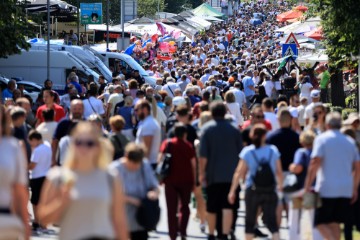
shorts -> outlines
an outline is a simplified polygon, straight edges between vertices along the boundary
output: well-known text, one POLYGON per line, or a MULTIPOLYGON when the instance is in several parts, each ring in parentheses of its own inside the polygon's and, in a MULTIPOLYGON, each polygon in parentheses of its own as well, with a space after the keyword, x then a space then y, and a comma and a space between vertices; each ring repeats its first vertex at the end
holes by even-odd
POLYGON ((30 179, 31 197, 31 203, 36 206, 39 203, 41 190, 44 182, 46 178, 47 177, 39 177, 41 178, 30 179))
POLYGON ((322 224, 339 223, 343 223, 347 220, 350 215, 351 207, 351 203, 350 205, 351 199, 349 198, 321 198, 321 207, 316 209, 315 211, 315 215, 314 224, 316 226, 322 224))
POLYGON ((216 213, 222 210, 223 209, 233 209, 235 205, 231 205, 228 201, 228 195, 231 187, 231 183, 216 183, 211 185, 206 188, 207 200, 207 212, 212 213, 216 213))

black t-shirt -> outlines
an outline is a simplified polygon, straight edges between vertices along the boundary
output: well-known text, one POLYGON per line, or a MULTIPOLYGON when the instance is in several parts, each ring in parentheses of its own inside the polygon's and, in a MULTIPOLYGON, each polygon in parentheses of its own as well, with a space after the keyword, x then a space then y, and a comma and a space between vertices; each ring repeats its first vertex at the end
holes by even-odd
POLYGON ((103 93, 106 86, 106 84, 104 83, 102 84, 101 84, 99 88, 98 93, 100 95, 103 93))
POLYGON ((166 127, 165 129, 167 134, 169 131, 174 125, 177 122, 176 115, 174 112, 171 112, 166 122, 166 127))
MULTIPOLYGON (((185 125, 187 126, 187 141, 189 141, 192 145, 193 147, 194 145, 194 143, 197 138, 198 138, 196 130, 192 125, 189 124, 185 125)), ((168 138, 172 138, 175 137, 174 132, 174 127, 172 127, 169 131, 167 135, 168 138)))
POLYGON ((27 125, 24 125, 20 127, 14 127, 13 130, 13 136, 17 139, 23 141, 25 141, 24 142, 26 149, 27 158, 28 162, 30 162, 31 154, 31 148, 30 144, 28 140, 28 133, 31 129, 31 127, 27 125))
POLYGON ((56 129, 54 134, 53 139, 60 141, 62 137, 63 137, 70 134, 73 128, 76 126, 77 122, 78 121, 73 121, 69 119, 64 119, 60 121, 56 129))
POLYGON ((282 128, 270 133, 267 137, 266 142, 269 144, 275 145, 278 149, 281 155, 281 159, 282 167, 283 171, 289 171, 289 167, 293 161, 294 159, 295 152, 301 147, 299 140, 299 135, 294 131, 290 128, 282 128))
POLYGON ((242 131, 242 139, 244 143, 247 146, 252 144, 252 142, 250 138, 250 134, 251 126, 243 130, 242 131))

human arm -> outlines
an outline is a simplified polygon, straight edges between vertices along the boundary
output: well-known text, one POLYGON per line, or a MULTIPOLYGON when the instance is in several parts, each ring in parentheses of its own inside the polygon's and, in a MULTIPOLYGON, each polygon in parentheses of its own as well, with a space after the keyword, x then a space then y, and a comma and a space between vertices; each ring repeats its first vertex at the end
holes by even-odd
POLYGON ((14 208, 15 214, 20 217, 21 221, 22 221, 25 228, 25 232, 24 239, 26 240, 30 240, 29 216, 27 208, 27 207, 29 196, 27 187, 23 184, 17 183, 13 185, 13 203, 12 203, 14 208))
POLYGON ((53 167, 57 165, 56 162, 57 162, 56 160, 57 152, 59 144, 59 140, 57 138, 53 138, 53 139, 51 143, 52 153, 52 157, 51 166, 53 167))
POLYGON ((126 197, 123 192, 123 188, 121 183, 119 179, 115 176, 111 176, 113 177, 113 182, 112 209, 113 216, 112 217, 113 225, 116 237, 116 239, 122 240, 126 240, 129 238, 128 233, 128 226, 126 216, 126 211, 125 207, 126 197))
POLYGON ((143 142, 146 147, 147 151, 146 152, 146 157, 149 158, 151 150, 152 143, 153 141, 153 136, 151 135, 147 135, 149 136, 143 136, 143 142))
POLYGON ((319 157, 313 157, 311 161, 309 166, 307 176, 305 180, 304 188, 306 192, 310 191, 311 186, 315 179, 316 175, 317 172, 321 165, 322 159, 319 157))
POLYGON ((353 172, 354 184, 352 200, 351 202, 352 204, 356 202, 358 197, 358 192, 360 181, 360 161, 357 161, 353 163, 353 172))
POLYGON ((277 186, 277 190, 280 192, 284 191, 283 190, 283 176, 282 167, 280 159, 279 158, 276 162, 276 172, 277 186))
POLYGON ((235 193, 239 185, 239 181, 240 179, 244 179, 248 169, 247 165, 245 161, 246 160, 240 159, 237 167, 233 176, 231 187, 228 196, 228 200, 230 204, 234 204, 236 198, 235 193))

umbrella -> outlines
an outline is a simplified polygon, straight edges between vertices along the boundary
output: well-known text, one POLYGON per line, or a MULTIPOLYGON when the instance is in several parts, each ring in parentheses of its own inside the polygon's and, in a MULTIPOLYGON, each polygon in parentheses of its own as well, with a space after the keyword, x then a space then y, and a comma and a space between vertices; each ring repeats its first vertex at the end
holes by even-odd
POLYGON ((301 5, 297 6, 293 9, 304 12, 308 10, 308 7, 301 5))
POLYGON ((264 15, 261 13, 253 13, 253 18, 259 19, 263 19, 264 15))
POLYGON ((280 14, 276 16, 277 21, 282 22, 284 22, 290 19, 293 19, 302 17, 303 13, 300 11, 291 10, 280 14))
POLYGON ((323 39, 323 32, 322 27, 318 27, 318 28, 304 34, 304 36, 315 39, 315 40, 319 40, 323 39))
POLYGON ((260 19, 252 18, 254 19, 250 19, 249 23, 255 26, 257 25, 261 25, 263 23, 260 19))

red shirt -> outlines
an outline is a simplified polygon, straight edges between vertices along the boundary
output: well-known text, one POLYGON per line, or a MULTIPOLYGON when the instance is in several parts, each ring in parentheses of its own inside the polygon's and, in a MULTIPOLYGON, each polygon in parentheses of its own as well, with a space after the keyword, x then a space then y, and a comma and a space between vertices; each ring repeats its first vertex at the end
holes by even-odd
MULTIPOLYGON (((191 161, 196 156, 195 151, 192 145, 187 141, 181 140, 173 137, 170 141, 169 153, 173 154, 172 155, 170 166, 170 173, 168 177, 164 181, 165 184, 184 185, 194 185, 194 174, 191 161)), ((160 150, 162 153, 166 152, 166 148, 169 140, 165 140, 162 144, 160 150)))
MULTIPOLYGON (((272 127, 270 122, 266 120, 264 120, 263 123, 268 131, 272 130, 272 127)), ((247 122, 246 120, 242 126, 242 129, 245 129, 251 126, 252 125, 250 120, 247 120, 247 122)))
MULTIPOLYGON (((65 113, 64 109, 60 106, 56 104, 54 104, 53 107, 54 113, 55 111, 54 118, 56 122, 58 122, 63 118, 66 116, 65 113)), ((43 105, 39 107, 36 114, 36 118, 40 121, 40 123, 44 122, 43 115, 42 117, 42 112, 47 109, 47 106, 45 105, 43 105)))

